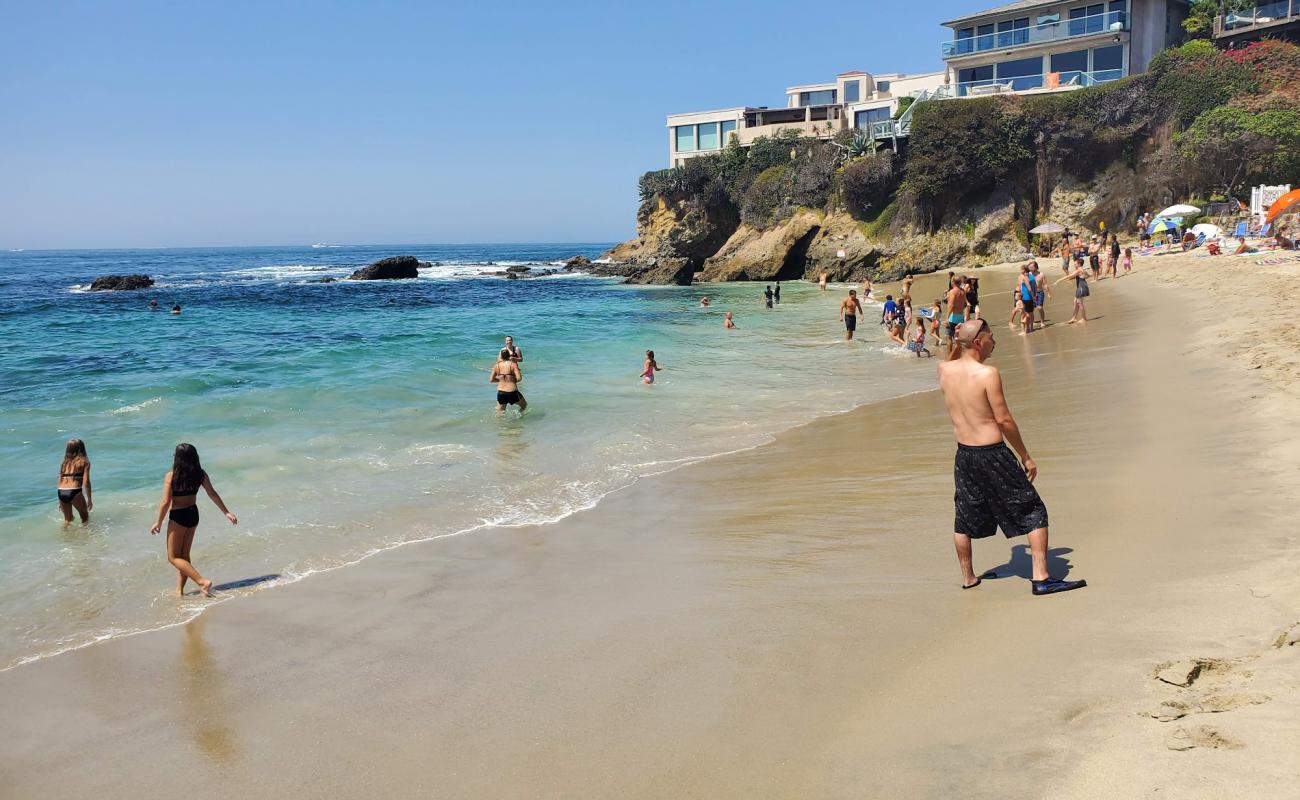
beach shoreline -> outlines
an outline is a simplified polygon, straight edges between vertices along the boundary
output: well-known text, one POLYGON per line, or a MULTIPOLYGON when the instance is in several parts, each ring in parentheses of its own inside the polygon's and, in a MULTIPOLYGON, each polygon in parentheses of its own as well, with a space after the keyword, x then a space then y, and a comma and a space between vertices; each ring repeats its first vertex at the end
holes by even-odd
MULTIPOLYGON (((1015 540, 976 544, 977 569, 1004 564, 1011 577, 961 593, 951 547, 951 434, 936 391, 890 399, 792 428, 756 448, 646 477, 553 525, 496 529, 386 552, 328 576, 216 607, 180 628, 105 643, 0 674, 0 697, 18 720, 0 748, 0 780, 19 796, 92 790, 110 797, 159 792, 210 779, 234 791, 455 796, 1001 796, 1053 783, 1052 796, 1092 796, 1102 785, 1118 796, 1210 797, 1227 785, 1264 797, 1300 772, 1285 723, 1300 694, 1284 660, 1300 649, 1270 646, 1297 616, 1294 539, 1280 505, 1296 484, 1296 436, 1282 424, 1297 406, 1284 340, 1273 370, 1225 353, 1222 324, 1206 295, 1164 284, 1207 281, 1190 255, 1141 259, 1134 275, 1093 290, 1097 319, 1082 330, 1059 324, 1024 341, 998 323, 1010 267, 980 269, 1009 399, 1044 475, 1039 481, 1053 518, 1053 565, 1090 580, 1089 589, 1056 598, 1030 598, 1015 540), (1204 687, 1172 687, 1151 677, 1161 663, 1213 658, 1204 687), (1201 709, 1226 697, 1232 707, 1162 721, 1143 714, 1179 703, 1201 709), (1215 532, 1229 518, 1261 534, 1229 543, 1215 532), (1268 468, 1245 475, 1232 467, 1267 451, 1268 468)), ((1068 293, 1059 291, 1048 312, 1060 321, 1069 315, 1068 293)), ((942 280, 936 275, 918 278, 917 304, 942 280)), ((1251 327, 1243 336, 1252 354, 1269 337, 1251 327)), ((1250 292, 1254 275, 1241 261, 1235 278, 1250 292)), ((1285 332, 1271 316, 1254 323, 1285 332)))

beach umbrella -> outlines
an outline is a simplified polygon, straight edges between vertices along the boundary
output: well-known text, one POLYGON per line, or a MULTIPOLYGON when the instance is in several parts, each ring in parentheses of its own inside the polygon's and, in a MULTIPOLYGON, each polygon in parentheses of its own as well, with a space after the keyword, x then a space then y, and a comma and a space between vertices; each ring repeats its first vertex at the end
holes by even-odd
POLYGON ((1215 225, 1207 223, 1201 223, 1191 227, 1191 232, 1198 235, 1204 235, 1207 239, 1218 238, 1221 234, 1221 230, 1215 225))
POLYGON ((1197 207, 1185 204, 1178 204, 1165 209, 1157 214, 1157 217, 1173 217, 1181 215, 1194 214, 1199 214, 1201 209, 1197 207))
POLYGON ((1172 220, 1162 218, 1154 221, 1148 228, 1148 234, 1154 234, 1172 230, 1176 230, 1177 226, 1176 222, 1172 220))
POLYGON ((1271 223, 1276 217, 1288 212, 1300 204, 1300 189, 1296 189, 1285 194, 1272 204, 1267 213, 1266 222, 1271 223))
POLYGON ((1059 234, 1065 232, 1065 227, 1059 224, 1049 222, 1037 226, 1028 232, 1032 234, 1059 234))

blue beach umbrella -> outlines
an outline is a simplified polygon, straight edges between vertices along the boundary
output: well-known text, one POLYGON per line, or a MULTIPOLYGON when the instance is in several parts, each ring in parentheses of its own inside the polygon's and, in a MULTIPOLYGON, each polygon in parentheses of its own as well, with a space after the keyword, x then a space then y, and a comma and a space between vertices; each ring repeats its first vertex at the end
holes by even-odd
POLYGON ((1148 234, 1154 234, 1169 231, 1176 230, 1181 220, 1158 218, 1148 228, 1148 234))

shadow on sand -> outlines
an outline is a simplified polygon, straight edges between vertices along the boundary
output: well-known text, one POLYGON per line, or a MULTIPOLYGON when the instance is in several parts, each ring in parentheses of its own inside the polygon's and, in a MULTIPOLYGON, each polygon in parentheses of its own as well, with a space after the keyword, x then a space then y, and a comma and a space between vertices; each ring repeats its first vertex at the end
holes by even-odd
MULTIPOLYGON (((989 570, 994 576, 987 573, 982 576, 984 580, 1017 577, 1027 580, 1032 579, 1032 561, 1028 545, 1020 544, 1013 547, 1008 561, 989 570)), ((1047 556, 1047 566, 1049 575, 1056 579, 1063 579, 1068 575, 1071 569, 1070 561, 1064 556, 1072 552, 1072 548, 1066 547, 1049 548, 1047 556)))
MULTIPOLYGON (((251 587, 260 584, 278 579, 280 574, 268 574, 264 575, 232 581, 220 584, 215 584, 211 587, 214 592, 218 592, 229 591, 251 587)), ((196 590, 186 592, 187 596, 195 596, 201 594, 196 590)))

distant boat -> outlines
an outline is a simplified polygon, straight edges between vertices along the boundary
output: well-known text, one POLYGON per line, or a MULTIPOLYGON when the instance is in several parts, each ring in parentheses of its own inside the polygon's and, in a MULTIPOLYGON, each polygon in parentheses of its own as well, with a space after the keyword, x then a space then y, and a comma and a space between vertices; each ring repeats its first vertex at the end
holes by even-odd
POLYGON ((315 243, 310 246, 313 248, 328 248, 333 246, 325 243, 315 243))

